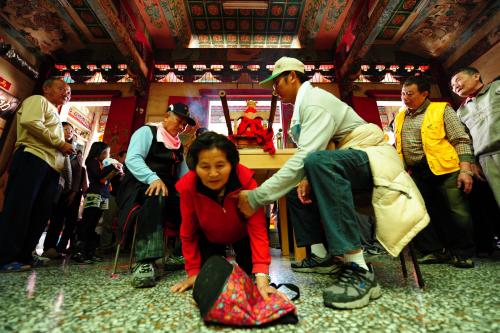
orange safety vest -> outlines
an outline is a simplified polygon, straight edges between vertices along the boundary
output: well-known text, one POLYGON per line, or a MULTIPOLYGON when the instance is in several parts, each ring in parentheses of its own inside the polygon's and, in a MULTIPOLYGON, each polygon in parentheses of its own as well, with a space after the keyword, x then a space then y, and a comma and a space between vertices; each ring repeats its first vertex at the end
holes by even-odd
MULTIPOLYGON (((460 163, 458 155, 455 149, 451 144, 446 137, 446 133, 444 123, 444 113, 447 103, 445 102, 431 102, 427 109, 426 108, 421 130, 421 137, 423 148, 430 170, 436 175, 448 174, 460 170, 460 163)), ((397 115, 395 120, 396 126, 396 145, 397 151, 402 160, 404 161, 402 152, 401 133, 407 109, 404 106, 397 115)))

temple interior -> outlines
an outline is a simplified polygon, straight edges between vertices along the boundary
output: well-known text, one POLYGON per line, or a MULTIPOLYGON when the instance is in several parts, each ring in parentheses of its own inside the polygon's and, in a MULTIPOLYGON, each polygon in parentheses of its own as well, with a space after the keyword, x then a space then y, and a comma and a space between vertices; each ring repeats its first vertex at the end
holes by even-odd
MULTIPOLYGON (((201 129, 229 136, 237 146, 240 163, 252 170, 259 185, 274 175, 298 149, 290 132, 295 107, 277 90, 282 81, 274 79, 274 89, 258 84, 277 71, 274 64, 283 56, 301 60, 307 80, 349 106, 363 121, 377 125, 390 145, 396 145, 398 139, 394 123, 405 104, 401 94, 407 79, 417 77, 431 82, 427 97, 432 102, 446 102, 455 112, 474 96, 458 96, 450 82, 459 69, 472 67, 479 71, 484 87, 497 84, 500 73, 500 1, 488 0, 113 0, 0 0, 0 224, 17 224, 16 214, 10 221, 1 218, 7 202, 9 175, 18 145, 16 115, 27 97, 44 94, 46 79, 63 80, 71 90, 71 100, 58 106, 59 119, 73 128, 72 148, 86 160, 95 142, 105 142, 114 160, 129 149, 132 134, 144 125, 163 122, 169 107, 181 103, 189 108, 186 119, 195 120, 178 134, 186 155, 201 129), (239 127, 247 116, 249 107, 270 136, 262 139, 266 145, 247 139, 239 127)), ((400 255, 391 256, 375 237, 377 222, 366 228, 369 240, 363 245, 366 262, 373 266, 383 295, 360 309, 337 310, 324 306, 323 291, 336 279, 332 275, 293 271, 291 264, 311 257, 311 247, 297 245, 291 208, 284 197, 265 207, 271 258, 269 273, 272 283, 292 283, 300 288, 300 297, 294 301, 299 323, 246 328, 204 323, 191 291, 175 294, 170 288, 187 278, 183 263, 174 270, 159 267, 154 288, 133 288, 130 283, 133 274, 129 266, 132 232, 123 238, 117 264, 114 260, 119 236, 116 215, 108 238, 113 245, 99 253, 103 260, 75 263, 70 254, 44 259, 44 241, 49 229, 44 230, 33 253, 44 265, 14 272, 9 264, 0 275, 0 332, 247 332, 253 330, 267 332, 500 332, 500 213, 489 188, 478 194, 482 183, 475 178, 470 198, 473 229, 470 236, 474 241, 474 269, 459 269, 449 264, 418 264, 413 241, 403 248, 400 255)), ((492 113, 500 114, 499 87, 492 105, 492 113)), ((81 222, 85 199, 80 198, 75 221, 81 222)), ((492 137, 500 137, 498 121, 491 123, 492 137)), ((91 233, 104 234, 99 224, 91 233)), ((499 183, 489 181, 492 188, 499 183)), ((227 255, 234 257, 231 247, 227 255)))

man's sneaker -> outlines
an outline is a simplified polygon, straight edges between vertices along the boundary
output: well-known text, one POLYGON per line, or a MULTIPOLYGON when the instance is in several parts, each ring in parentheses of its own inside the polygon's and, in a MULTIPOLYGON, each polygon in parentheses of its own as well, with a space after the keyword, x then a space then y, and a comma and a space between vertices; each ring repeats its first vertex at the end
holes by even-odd
POLYGON ((106 259, 105 258, 99 255, 94 254, 90 259, 91 260, 95 262, 102 262, 106 259))
POLYGON ((384 255, 388 253, 380 246, 373 244, 375 245, 371 245, 364 247, 364 252, 369 255, 373 256, 384 255))
POLYGON ((42 267, 47 266, 50 260, 49 258, 44 257, 37 255, 32 255, 32 260, 30 264, 31 267, 34 268, 42 267))
POLYGON ((352 309, 364 307, 372 300, 379 298, 382 294, 381 289, 375 278, 373 268, 370 264, 368 271, 358 266, 357 264, 351 262, 345 264, 335 280, 334 284, 323 291, 323 298, 325 306, 340 309, 352 309))
POLYGON ((156 285, 155 278, 155 274, 154 267, 152 263, 139 263, 135 265, 133 270, 131 283, 133 287, 138 288, 148 287, 152 287, 156 285))
POLYGON ((474 262, 472 259, 472 258, 464 256, 453 256, 452 261, 452 265, 458 268, 474 268, 474 262))
POLYGON ((62 255, 58 253, 56 249, 54 248, 49 248, 43 252, 41 256, 44 257, 51 259, 58 259, 62 258, 62 255))
POLYGON ((92 264, 95 262, 93 261, 81 252, 77 252, 71 256, 71 260, 75 261, 78 264, 92 264))
POLYGON ((171 255, 166 258, 165 259, 165 270, 168 271, 174 271, 183 269, 185 264, 185 261, 183 256, 182 256, 171 255))
POLYGON ((444 251, 439 251, 427 254, 417 259, 418 264, 441 264, 450 262, 451 256, 450 258, 450 254, 447 251, 443 250, 444 251))
POLYGON ((323 274, 333 274, 337 272, 341 269, 343 263, 337 258, 328 254, 325 258, 321 258, 312 253, 300 262, 292 262, 291 265, 293 271, 298 272, 311 272, 323 274))
POLYGON ((183 256, 178 256, 171 254, 169 255, 168 255, 163 258, 156 259, 155 262, 156 266, 162 268, 162 266, 165 271, 175 271, 184 269, 185 261, 183 256))

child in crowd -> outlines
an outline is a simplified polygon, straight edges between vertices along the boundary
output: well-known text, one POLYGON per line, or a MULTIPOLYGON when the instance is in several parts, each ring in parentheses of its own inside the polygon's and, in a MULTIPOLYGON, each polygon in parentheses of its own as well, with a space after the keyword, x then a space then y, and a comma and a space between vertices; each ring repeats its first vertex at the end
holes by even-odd
POLYGON ((122 167, 118 162, 104 166, 103 161, 110 157, 110 148, 105 142, 94 142, 92 145, 85 163, 87 170, 89 181, 89 187, 85 196, 82 222, 78 228, 76 252, 71 258, 78 263, 89 264, 95 261, 102 261, 102 259, 94 254, 98 244, 98 236, 95 231, 98 222, 104 210, 108 209, 108 203, 110 192, 110 180, 119 173, 122 167))
MULTIPOLYGON (((42 257, 53 259, 61 258, 61 253, 65 253, 68 241, 72 237, 77 218, 80 200, 76 201, 77 197, 81 200, 81 196, 76 195, 80 192, 82 185, 82 178, 86 176, 83 172, 82 160, 78 158, 76 153, 65 157, 65 166, 59 180, 59 190, 58 195, 55 199, 55 206, 51 216, 44 243, 44 250, 42 257), (62 231, 64 237, 60 237, 62 231)), ((74 128, 69 122, 62 122, 66 142, 70 144, 74 145, 74 128)))
POLYGON ((205 261, 212 255, 220 255, 225 256, 226 245, 232 245, 236 255, 236 261, 247 274, 254 274, 259 291, 265 299, 272 293, 278 292, 273 287, 269 286, 269 266, 270 262, 269 243, 265 217, 262 208, 246 220, 238 210, 235 194, 244 189, 252 189, 257 186, 252 171, 239 163, 239 154, 234 144, 224 136, 213 132, 202 133, 192 144, 187 155, 187 163, 190 171, 179 180, 176 187, 180 194, 180 199, 182 222, 180 232, 183 254, 185 258, 185 266, 188 276, 184 281, 178 283, 170 289, 174 292, 182 292, 190 288, 194 285, 198 272, 205 261))

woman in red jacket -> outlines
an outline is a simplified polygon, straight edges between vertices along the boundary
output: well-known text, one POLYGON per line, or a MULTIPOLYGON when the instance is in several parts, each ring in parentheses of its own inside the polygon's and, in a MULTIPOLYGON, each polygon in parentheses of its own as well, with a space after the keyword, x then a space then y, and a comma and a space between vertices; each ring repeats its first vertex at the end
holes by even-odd
POLYGON ((270 262, 269 243, 265 217, 262 208, 247 220, 238 210, 236 194, 241 190, 254 189, 257 185, 253 177, 253 172, 239 163, 239 154, 234 144, 224 136, 213 132, 208 132, 201 135, 192 143, 187 156, 187 163, 190 171, 179 180, 176 187, 180 195, 180 200, 182 221, 180 230, 185 266, 188 276, 185 280, 174 285, 171 290, 175 292, 181 292, 191 288, 203 263, 212 255, 220 255, 225 256, 226 245, 232 245, 236 255, 236 261, 243 270, 249 275, 254 274, 257 287, 266 300, 269 294, 278 292, 269 285, 269 266, 270 262))

